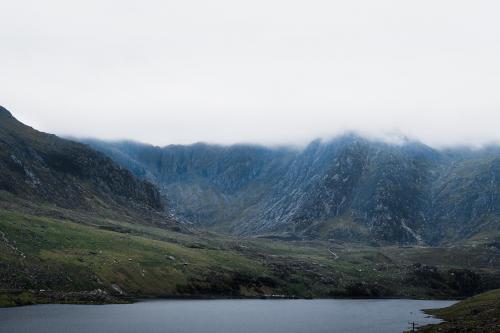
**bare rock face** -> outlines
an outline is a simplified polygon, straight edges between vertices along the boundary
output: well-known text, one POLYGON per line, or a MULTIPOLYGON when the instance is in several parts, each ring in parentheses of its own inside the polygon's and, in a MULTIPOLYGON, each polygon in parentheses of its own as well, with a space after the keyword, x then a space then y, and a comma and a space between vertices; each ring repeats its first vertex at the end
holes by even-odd
POLYGON ((367 140, 355 135, 346 135, 330 141, 314 141, 304 149, 286 148, 272 148, 248 145, 223 146, 200 144, 185 146, 169 146, 162 148, 128 142, 114 143, 87 141, 92 147, 103 152, 136 175, 157 184, 163 194, 168 195, 172 207, 178 216, 197 225, 247 235, 262 235, 301 239, 331 239, 380 243, 427 244, 467 239, 485 230, 493 234, 500 234, 500 147, 490 147, 475 151, 466 149, 436 150, 417 142, 410 141, 397 145, 367 140))

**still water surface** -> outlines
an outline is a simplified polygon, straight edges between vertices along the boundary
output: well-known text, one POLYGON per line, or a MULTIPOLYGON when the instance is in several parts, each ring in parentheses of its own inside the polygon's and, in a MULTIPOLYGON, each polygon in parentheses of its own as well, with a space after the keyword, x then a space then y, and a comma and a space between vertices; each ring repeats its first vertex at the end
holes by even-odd
POLYGON ((124 305, 41 305, 4 309, 0 309, 0 332, 16 333, 21 332, 80 333, 84 332, 99 333, 134 333, 138 332, 151 333, 311 333, 381 333, 401 332, 408 328, 408 323, 413 321, 422 324, 439 322, 422 313, 420 309, 445 307, 455 303, 451 301, 390 300, 156 300, 124 305))

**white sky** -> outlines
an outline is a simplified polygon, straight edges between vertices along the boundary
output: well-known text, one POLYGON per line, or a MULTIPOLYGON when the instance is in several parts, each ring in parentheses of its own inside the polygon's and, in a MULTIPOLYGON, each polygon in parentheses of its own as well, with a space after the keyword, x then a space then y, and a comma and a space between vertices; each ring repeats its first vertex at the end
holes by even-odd
POLYGON ((128 138, 160 145, 201 141, 222 143, 249 142, 273 144, 284 143, 301 143, 314 138, 335 135, 344 130, 357 130, 373 136, 401 133, 435 146, 468 143, 500 142, 500 1, 420 0, 354 0, 332 1, 254 0, 250 1, 220 0, 135 1, 3 0, 0 4, 0 104, 11 110, 16 117, 39 129, 57 134, 112 139, 128 138))

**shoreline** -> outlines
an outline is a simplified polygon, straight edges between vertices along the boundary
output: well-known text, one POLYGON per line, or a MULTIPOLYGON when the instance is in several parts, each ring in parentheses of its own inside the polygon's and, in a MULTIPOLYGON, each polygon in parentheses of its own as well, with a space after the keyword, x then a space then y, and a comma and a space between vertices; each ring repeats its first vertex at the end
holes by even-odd
POLYGON ((22 290, 0 292, 0 308, 4 308, 44 304, 58 304, 91 305, 130 304, 146 301, 177 300, 417 300, 454 301, 459 301, 465 299, 465 297, 412 297, 408 296, 378 297, 365 297, 344 295, 323 297, 308 297, 281 295, 257 295, 253 296, 215 295, 138 295, 123 296, 111 295, 105 291, 98 289, 98 290, 73 292, 22 290))

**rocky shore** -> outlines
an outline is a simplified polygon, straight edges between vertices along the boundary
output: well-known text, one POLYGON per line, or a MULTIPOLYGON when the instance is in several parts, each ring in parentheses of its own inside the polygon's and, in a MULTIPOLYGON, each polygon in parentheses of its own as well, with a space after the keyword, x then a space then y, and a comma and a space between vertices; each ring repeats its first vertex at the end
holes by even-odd
POLYGON ((29 305, 54 303, 65 304, 121 304, 131 302, 123 298, 116 297, 101 289, 95 289, 97 290, 85 291, 75 291, 69 292, 41 290, 6 290, 0 291, 0 307, 9 307, 29 305))

